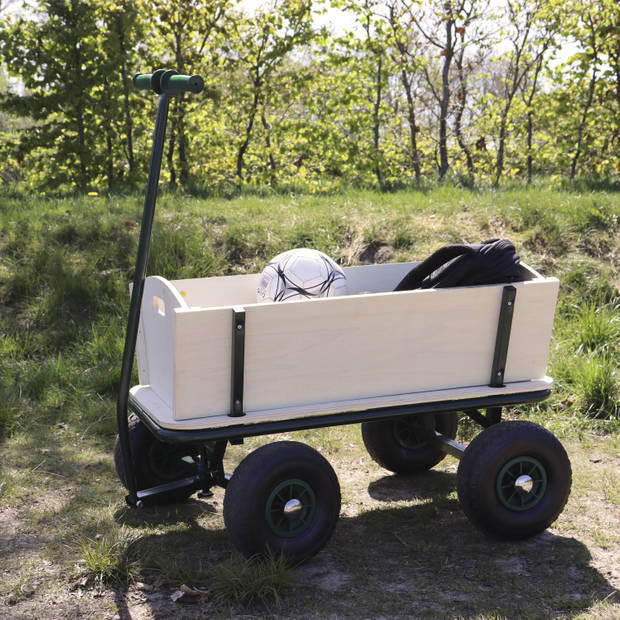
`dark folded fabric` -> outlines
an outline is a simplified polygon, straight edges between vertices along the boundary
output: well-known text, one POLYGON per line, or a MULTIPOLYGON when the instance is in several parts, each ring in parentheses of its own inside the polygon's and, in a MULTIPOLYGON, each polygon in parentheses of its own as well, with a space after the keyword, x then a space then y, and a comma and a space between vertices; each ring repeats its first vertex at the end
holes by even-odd
POLYGON ((505 239, 492 239, 478 244, 445 246, 436 251, 424 261, 412 268, 396 287, 394 291, 473 285, 503 283, 518 281, 522 278, 520 267, 520 258, 511 242, 505 239))

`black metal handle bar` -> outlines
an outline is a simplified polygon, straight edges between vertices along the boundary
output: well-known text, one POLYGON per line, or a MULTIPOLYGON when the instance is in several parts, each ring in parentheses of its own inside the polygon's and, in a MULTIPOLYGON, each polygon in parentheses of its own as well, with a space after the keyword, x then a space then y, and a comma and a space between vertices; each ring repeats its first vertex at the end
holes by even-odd
POLYGON ((153 90, 160 95, 153 141, 152 152, 139 240, 138 249, 122 363, 117 406, 117 425, 128 490, 127 502, 131 505, 138 505, 137 490, 128 426, 128 405, 130 388, 144 286, 150 249, 152 229, 164 143, 170 96, 190 92, 198 93, 204 88, 204 80, 199 76, 191 76, 181 75, 174 71, 157 70, 151 74, 137 74, 133 80, 136 88, 153 90))

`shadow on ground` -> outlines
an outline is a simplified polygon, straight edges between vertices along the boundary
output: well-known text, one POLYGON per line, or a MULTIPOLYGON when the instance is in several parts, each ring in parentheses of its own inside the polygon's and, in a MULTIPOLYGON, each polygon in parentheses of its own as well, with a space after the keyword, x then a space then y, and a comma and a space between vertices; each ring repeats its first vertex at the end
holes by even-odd
MULTIPOLYGON (((51 558, 46 579, 69 586, 66 571, 80 556, 75 540, 99 536, 103 524, 111 535, 122 527, 134 540, 127 550, 127 561, 135 566, 136 578, 130 587, 104 587, 122 618, 221 617, 240 615, 299 617, 533 617, 571 617, 591 609, 596 602, 620 603, 617 591, 601 572, 592 566, 591 551, 579 540, 546 532, 530 540, 514 543, 499 542, 482 536, 463 516, 454 493, 455 474, 434 470, 419 476, 386 476, 369 482, 367 490, 372 506, 353 516, 342 516, 328 546, 314 558, 294 570, 294 585, 283 592, 281 606, 268 610, 231 605, 230 609, 217 609, 207 600, 191 606, 173 602, 169 595, 182 584, 209 590, 209 571, 229 561, 232 550, 221 519, 221 490, 209 501, 192 499, 182 504, 136 510, 121 505, 122 494, 105 446, 90 452, 56 441, 53 432, 26 440, 0 464, 0 474, 5 477, 18 470, 27 473, 20 484, 46 482, 42 494, 35 487, 23 508, 5 511, 7 529, 0 539, 3 563, 13 572, 26 556, 51 558), (139 579, 159 587, 137 593, 135 581, 139 579), (46 505, 46 494, 54 501, 46 505)), ((34 589, 30 597, 36 614, 47 608, 34 589)), ((20 599, 12 610, 19 613, 28 602, 20 599)), ((93 598, 91 610, 100 604, 93 598)))
MULTIPOLYGON (((368 490, 371 497, 384 502, 418 500, 414 506, 372 509, 353 517, 342 517, 327 548, 305 564, 295 569, 294 587, 284 593, 281 605, 272 609, 249 609, 233 605, 227 610, 217 610, 207 604, 183 606, 170 600, 170 593, 149 595, 138 604, 148 608, 148 617, 167 618, 176 612, 187 618, 214 617, 241 614, 283 617, 426 617, 572 617, 586 611, 598 601, 619 602, 618 593, 602 574, 591 565, 592 557, 586 546, 576 539, 556 535, 547 531, 529 540, 516 543, 498 542, 482 535, 463 517, 453 493, 455 475, 438 471, 415 477, 387 476, 371 483, 368 490)), ((208 582, 196 583, 208 577, 207 567, 230 558, 230 545, 223 530, 208 530, 196 522, 205 509, 199 501, 191 500, 173 513, 119 510, 117 517, 125 524, 132 522, 172 528, 183 525, 183 530, 149 536, 141 540, 143 550, 150 549, 159 562, 165 562, 167 574, 171 578, 170 567, 178 567, 178 577, 167 582, 185 583, 183 570, 195 586, 209 588, 208 582)), ((123 618, 135 618, 136 604, 129 589, 116 590, 116 602, 123 618)))

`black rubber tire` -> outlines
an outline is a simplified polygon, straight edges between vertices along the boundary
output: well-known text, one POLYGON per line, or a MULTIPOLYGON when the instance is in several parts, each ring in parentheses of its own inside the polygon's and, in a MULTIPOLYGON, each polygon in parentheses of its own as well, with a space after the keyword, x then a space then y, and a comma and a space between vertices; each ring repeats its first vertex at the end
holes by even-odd
MULTIPOLYGON (((298 442, 282 441, 265 445, 250 453, 238 466, 228 483, 225 494, 223 511, 224 521, 233 545, 246 557, 269 554, 282 555, 290 565, 296 565, 312 557, 324 547, 332 535, 340 510, 341 502, 340 489, 337 477, 329 462, 313 448, 298 442), (302 530, 299 534, 281 535, 268 520, 268 508, 273 509, 273 497, 276 490, 289 481, 310 487, 312 494, 312 508, 306 522, 301 523, 302 530)), ((276 517, 282 518, 283 512, 276 517)))
POLYGON ((432 434, 435 430, 453 439, 456 435, 458 423, 458 412, 449 412, 442 414, 414 415, 384 420, 362 423, 361 428, 363 441, 368 452, 374 461, 386 469, 398 474, 407 474, 423 472, 430 469, 444 459, 446 454, 438 448, 423 441, 424 434, 432 434), (403 440, 403 429, 414 435, 418 431, 420 442, 420 446, 408 447, 403 440))
MULTIPOLYGON (((129 421, 129 435, 131 450, 134 462, 134 471, 138 490, 146 489, 197 474, 197 460, 199 449, 195 447, 184 446, 180 444, 171 444, 160 442, 139 419, 132 417, 129 421), (195 460, 193 464, 181 460, 188 456, 195 460), (161 468, 155 468, 155 459, 161 463, 161 468)), ((174 503, 185 501, 193 493, 194 489, 179 488, 154 497, 143 500, 144 505, 156 505, 174 503)), ((128 489, 127 480, 119 436, 117 436, 114 449, 114 461, 117 474, 122 484, 128 489)))
POLYGON ((543 531, 553 523, 563 510, 570 492, 572 476, 570 462, 563 446, 549 431, 539 425, 525 421, 509 421, 491 426, 480 433, 468 446, 459 464, 457 480, 458 497, 463 511, 473 524, 485 533, 504 539, 519 540, 533 536, 543 531), (545 481, 537 497, 532 495, 533 500, 528 500, 532 505, 513 509, 506 504, 500 497, 499 479, 510 463, 521 460, 535 462, 543 471, 545 481))

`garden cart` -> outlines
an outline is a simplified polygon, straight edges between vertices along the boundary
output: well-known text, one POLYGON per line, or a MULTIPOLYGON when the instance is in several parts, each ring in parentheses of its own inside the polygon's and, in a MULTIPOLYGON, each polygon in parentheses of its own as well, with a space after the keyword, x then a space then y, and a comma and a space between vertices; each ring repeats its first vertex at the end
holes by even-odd
POLYGON ((203 79, 161 70, 134 77, 135 87, 159 93, 159 105, 126 336, 117 409, 118 431, 115 459, 118 475, 128 490, 127 501, 132 506, 182 501, 197 491, 206 497, 214 486, 225 487, 224 520, 232 542, 246 557, 268 551, 284 554, 291 563, 301 562, 319 551, 330 539, 340 511, 340 487, 329 462, 313 448, 295 441, 270 442, 249 454, 229 477, 222 465, 227 445, 242 443, 243 438, 361 422, 363 442, 374 461, 396 474, 407 474, 429 470, 448 453, 460 459, 457 477, 459 502, 468 518, 483 531, 502 538, 521 539, 545 530, 561 513, 570 492, 571 470, 567 454, 557 439, 541 426, 526 421, 501 421, 503 407, 541 401, 549 395, 552 385, 546 367, 559 283, 522 264, 519 282, 393 292, 415 262, 344 267, 350 295, 301 301, 256 303, 257 274, 172 280, 146 274, 169 101, 171 96, 202 91, 203 79), (465 447, 455 441, 459 413, 467 415, 484 429, 465 447), (140 383, 130 386, 135 355, 140 383))

